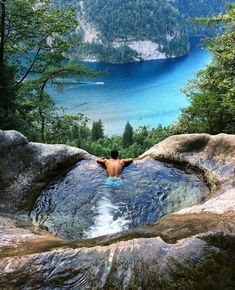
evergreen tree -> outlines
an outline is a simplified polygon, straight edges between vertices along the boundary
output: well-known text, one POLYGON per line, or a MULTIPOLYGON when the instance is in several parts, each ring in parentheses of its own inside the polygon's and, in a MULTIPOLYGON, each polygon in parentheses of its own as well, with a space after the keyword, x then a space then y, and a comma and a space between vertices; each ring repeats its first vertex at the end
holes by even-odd
POLYGON ((15 74, 13 69, 8 66, 5 61, 5 50, 6 36, 7 38, 6 31, 6 1, 2 0, 0 4, 0 123, 2 129, 9 129, 17 123, 16 118, 12 115, 15 114, 16 104, 16 90, 14 87, 15 74))
POLYGON ((123 147, 127 147, 126 148, 133 144, 133 129, 129 122, 130 121, 128 121, 125 127, 122 139, 123 147))
POLYGON ((91 138, 92 136, 92 141, 96 141, 104 137, 104 132, 102 122, 100 119, 98 121, 94 121, 92 127, 91 138))
POLYGON ((10 68, 5 65, 1 65, 0 78, 0 128, 6 130, 14 128, 18 129, 19 122, 17 114, 17 107, 18 109, 17 102, 16 89, 14 85, 15 75, 13 69, 10 68))

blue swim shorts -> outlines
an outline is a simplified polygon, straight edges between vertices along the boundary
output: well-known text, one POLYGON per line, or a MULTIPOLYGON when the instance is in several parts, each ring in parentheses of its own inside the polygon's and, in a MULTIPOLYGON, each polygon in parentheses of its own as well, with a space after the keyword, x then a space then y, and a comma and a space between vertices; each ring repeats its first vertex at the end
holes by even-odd
POLYGON ((108 177, 106 180, 105 185, 113 187, 119 187, 123 185, 123 181, 119 178, 113 177, 108 177))

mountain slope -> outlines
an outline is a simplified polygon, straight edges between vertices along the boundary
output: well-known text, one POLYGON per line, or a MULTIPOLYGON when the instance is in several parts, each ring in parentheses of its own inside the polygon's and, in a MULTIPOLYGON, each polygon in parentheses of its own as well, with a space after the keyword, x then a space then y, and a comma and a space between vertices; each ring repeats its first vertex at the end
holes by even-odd
POLYGON ((135 59, 143 59, 164 58, 182 55, 187 53, 189 48, 187 35, 186 26, 180 14, 175 8, 161 0, 140 0, 136 1, 116 0, 86 0, 80 2, 80 13, 78 19, 84 23, 83 30, 86 34, 86 29, 91 32, 91 28, 88 24, 93 25, 93 31, 96 31, 96 35, 87 42, 85 49, 91 53, 97 51, 101 54, 104 46, 103 58, 107 60, 111 60, 115 54, 123 61, 129 61, 135 59))
POLYGON ((78 33, 82 44, 78 48, 75 55, 83 59, 107 61, 110 62, 126 62, 136 60, 158 59, 182 56, 187 54, 190 47, 188 38, 190 34, 199 33, 194 29, 186 24, 188 18, 212 15, 224 11, 227 0, 170 0, 166 1, 162 0, 85 0, 76 2, 78 9, 78 21, 80 25, 78 29, 78 33))

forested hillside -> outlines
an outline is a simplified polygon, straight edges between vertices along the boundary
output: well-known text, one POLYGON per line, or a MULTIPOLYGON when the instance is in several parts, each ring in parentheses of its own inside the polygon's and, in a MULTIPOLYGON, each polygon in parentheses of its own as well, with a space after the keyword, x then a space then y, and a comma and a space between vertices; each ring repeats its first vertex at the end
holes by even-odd
POLYGON ((196 17, 204 17, 214 15, 225 10, 226 3, 230 1, 222 0, 171 0, 167 1, 159 0, 91 0, 77 1, 71 0, 70 2, 76 3, 78 10, 78 17, 79 25, 78 32, 82 45, 79 46, 75 54, 75 58, 78 56, 83 59, 88 59, 112 62, 127 62, 135 60, 152 59, 158 59, 181 56, 187 54, 189 50, 189 37, 195 34, 207 34, 207 30, 191 26, 189 19, 196 17))
MULTIPOLYGON (((159 43, 164 46, 164 50, 170 55, 172 54, 170 47, 174 42, 178 42, 178 44, 182 41, 186 42, 186 33, 184 24, 181 16, 174 8, 161 0, 151 1, 153 0, 132 1, 116 0, 112 1, 108 0, 86 0, 84 3, 84 8, 86 12, 87 19, 95 24, 98 29, 102 33, 102 37, 109 42, 121 40, 127 41, 130 40, 151 40, 159 43)), ((177 54, 177 47, 175 47, 173 52, 177 54)))
POLYGON ((169 3, 176 8, 181 14, 182 15, 187 18, 202 17, 206 17, 215 15, 221 12, 224 12, 226 7, 226 3, 233 2, 235 1, 231 0, 170 0, 169 3))
POLYGON ((112 62, 125 61, 130 61, 134 59, 141 59, 151 58, 164 58, 183 55, 187 53, 189 47, 186 26, 179 12, 173 7, 162 0, 144 0, 140 1, 108 0, 86 0, 79 2, 79 15, 78 19, 85 23, 83 29, 80 33, 88 34, 91 29, 90 36, 84 38, 85 46, 82 53, 92 54, 97 53, 102 60, 107 60, 112 62), (143 41, 149 41, 147 45, 143 41), (137 42, 142 40, 141 44, 137 42), (92 25, 93 29, 88 26, 92 25), (87 42, 85 38, 89 38, 87 42), (92 38, 92 33, 95 34, 92 38))

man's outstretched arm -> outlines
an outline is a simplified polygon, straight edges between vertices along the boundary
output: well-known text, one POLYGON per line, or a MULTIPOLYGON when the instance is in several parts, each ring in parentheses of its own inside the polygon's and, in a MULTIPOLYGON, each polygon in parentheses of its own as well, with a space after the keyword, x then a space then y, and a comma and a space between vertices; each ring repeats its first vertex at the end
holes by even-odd
POLYGON ((129 159, 124 159, 122 160, 124 164, 124 166, 126 166, 132 163, 134 160, 133 158, 127 158, 129 159))
POLYGON ((97 163, 103 166, 105 166, 106 159, 104 158, 97 158, 96 161, 97 163))

